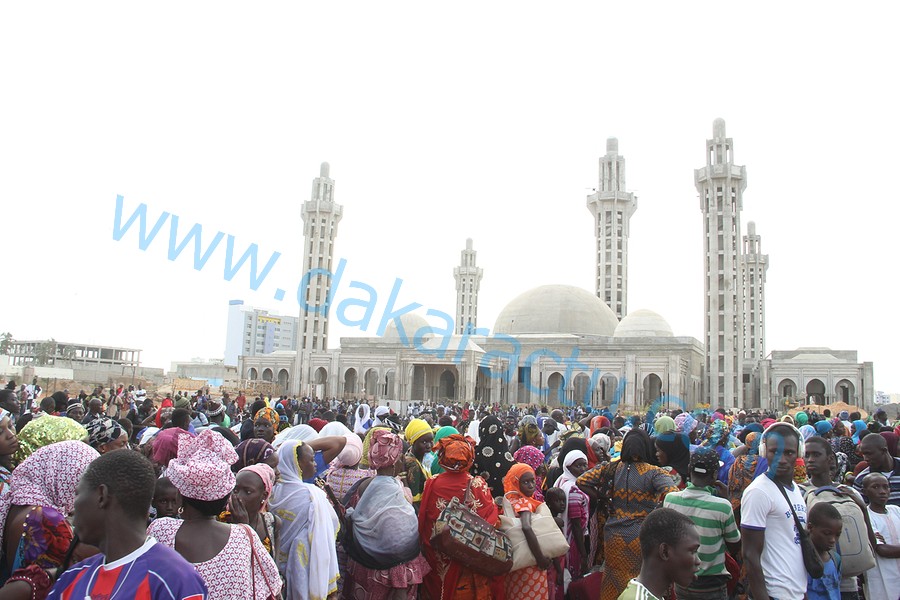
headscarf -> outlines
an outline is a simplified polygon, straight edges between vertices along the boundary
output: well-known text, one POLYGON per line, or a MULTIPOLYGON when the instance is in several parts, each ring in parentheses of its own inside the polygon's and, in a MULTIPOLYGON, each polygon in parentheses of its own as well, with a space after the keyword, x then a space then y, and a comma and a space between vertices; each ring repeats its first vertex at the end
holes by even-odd
POLYGON ((815 428, 818 435, 822 436, 826 434, 832 430, 833 426, 829 421, 825 420, 820 420, 815 424, 815 428))
POLYGON ((232 466, 233 471, 238 472, 244 468, 264 462, 268 458, 275 453, 275 448, 265 440, 254 438, 239 443, 235 448, 238 459, 232 466))
POLYGON ((19 448, 13 456, 14 465, 20 463, 38 449, 61 441, 86 441, 88 436, 87 430, 80 424, 69 418, 50 415, 44 415, 43 417, 29 421, 18 433, 19 448))
POLYGON ((308 423, 312 428, 320 433, 324 426, 328 425, 328 421, 320 418, 313 418, 308 423))
POLYGON ((676 416, 673 421, 675 425, 675 432, 680 433, 689 434, 697 427, 698 423, 697 419, 687 412, 683 412, 676 416))
POLYGON ((254 416, 253 421, 255 422, 260 419, 264 419, 270 422, 273 426, 277 426, 280 422, 280 418, 278 414, 273 408, 266 407, 259 410, 254 416))
POLYGON ((859 434, 867 429, 866 421, 860 420, 853 421, 853 433, 852 438, 854 443, 858 444, 860 440, 859 439, 859 434))
POLYGON ((106 444, 118 439, 121 435, 123 430, 121 424, 107 416, 100 416, 94 419, 85 426, 89 436, 89 443, 93 448, 97 449, 102 445, 106 444))
POLYGON ((674 419, 668 416, 664 415, 657 418, 653 424, 654 431, 657 435, 661 435, 673 432, 675 431, 676 427, 674 419))
POLYGON ((597 431, 601 429, 610 427, 611 425, 609 419, 605 416, 599 415, 592 418, 590 422, 590 433, 592 437, 597 431))
MULTIPOLYGON (((504 492, 504 497, 521 505, 527 503, 531 512, 534 512, 542 502, 533 496, 527 496, 521 491, 520 482, 521 477, 527 473, 535 473, 533 468, 527 464, 517 463, 512 466, 506 475, 503 480, 504 492)), ((535 493, 539 490, 536 486, 535 493)))
POLYGON ((268 506, 268 501, 270 497, 276 480, 276 476, 274 470, 268 465, 264 463, 258 463, 244 467, 238 471, 238 475, 242 472, 251 472, 256 474, 262 481, 264 486, 265 494, 261 509, 264 512, 268 506))
MULTIPOLYGON (((77 484, 90 463, 99 456, 98 452, 81 441, 62 441, 38 448, 16 467, 12 474, 10 482, 10 491, 0 499, 0 547, 2 547, 6 520, 11 506, 32 506, 51 507, 65 517, 73 511, 77 484)), ((38 422, 52 417, 48 415, 33 422, 38 422)))
POLYGON ((796 414, 794 418, 797 424, 801 426, 806 425, 809 421, 809 417, 806 413, 801 411, 796 414))
POLYGON ((332 464, 336 467, 353 467, 359 464, 362 456, 363 449, 362 440, 355 434, 351 433, 344 436, 346 441, 344 447, 334 460, 332 464))
POLYGON ((385 406, 377 406, 374 412, 373 426, 387 426, 386 417, 390 416, 390 411, 389 407, 385 406))
POLYGON ((528 445, 543 446, 544 442, 544 436, 535 419, 529 415, 519 421, 519 435, 522 445, 528 445))
POLYGON ((159 409, 157 410, 155 418, 155 424, 157 428, 162 428, 163 424, 163 419, 170 414, 174 408, 174 402, 169 398, 165 398, 162 402, 159 409), (163 411, 167 409, 170 409, 165 413, 163 411))
POLYGON ((170 427, 159 432, 153 439, 153 452, 152 457, 153 461, 165 467, 177 456, 179 448, 179 439, 182 437, 192 437, 195 435, 178 427, 170 427))
POLYGON ((218 500, 227 496, 234 490, 235 476, 230 466, 239 459, 234 449, 224 437, 209 430, 205 430, 195 438, 181 436, 179 440, 177 457, 168 464, 166 474, 174 486, 184 497, 202 501, 218 500))
POLYGON ((318 433, 318 437, 337 436, 346 436, 352 434, 353 432, 341 422, 335 421, 327 423, 318 433))
POLYGON ((849 412, 845 410, 840 412, 839 411, 838 418, 842 421, 848 421, 849 419, 849 412))
POLYGON ((591 440, 598 442, 601 448, 604 452, 608 454, 612 443, 610 438, 607 434, 603 433, 595 433, 591 438, 591 440))
POLYGON ((417 440, 428 433, 432 433, 432 429, 424 419, 412 419, 406 427, 405 430, 405 437, 407 442, 411 445, 417 440))
POLYGON ((816 434, 816 428, 809 424, 805 424, 798 428, 803 437, 804 441, 809 439, 811 437, 816 434))
POLYGON ((519 463, 525 464, 531 467, 536 473, 536 487, 534 497, 542 502, 544 499, 542 491, 543 483, 543 477, 539 477, 536 472, 538 468, 543 464, 545 458, 543 452, 534 446, 526 445, 518 449, 514 455, 514 459, 519 463))
POLYGON ((489 415, 480 421, 479 428, 479 441, 476 449, 475 466, 477 474, 488 473, 486 482, 491 489, 493 497, 503 496, 503 478, 515 462, 509 450, 502 423, 496 416, 489 415))
POLYGON ((359 434, 365 434, 371 426, 370 411, 371 410, 368 404, 363 403, 358 406, 353 432, 359 434))
POLYGON ((670 466, 686 481, 689 471, 689 464, 691 456, 690 449, 690 441, 687 434, 677 434, 673 432, 660 435, 656 440, 656 444, 666 455, 668 459, 668 465, 661 466, 670 466))
POLYGON ((289 441, 299 441, 308 442, 318 438, 319 434, 309 425, 301 424, 289 428, 277 434, 271 444, 278 450, 281 446, 289 441))
POLYGON ((399 436, 384 428, 374 429, 371 440, 369 450, 369 465, 374 469, 381 469, 395 464, 403 450, 403 443, 399 436))
MULTIPOLYGON (((571 472, 569 468, 573 463, 580 459, 587 461, 587 457, 585 453, 580 450, 572 450, 566 456, 563 462, 563 473, 556 481, 554 487, 559 487, 566 493, 567 501, 567 508, 569 496, 575 486, 577 478, 571 472)), ((563 512, 563 518, 564 524, 563 531, 567 532, 569 527, 568 508, 563 512)))
POLYGON ((335 541, 339 526, 337 516, 325 493, 315 485, 304 483, 296 451, 304 442, 294 439, 285 442, 278 449, 280 477, 273 489, 269 509, 282 519, 275 556, 279 571, 285 574, 288 589, 311 598, 326 598, 337 591, 336 582, 339 576, 335 541))
POLYGON ((437 445, 438 451, 438 459, 439 463, 445 470, 455 472, 468 471, 474 462, 475 456, 474 444, 469 440, 458 434, 452 434, 442 439, 437 445))
POLYGON ((430 466, 432 476, 436 476, 445 470, 441 467, 437 459, 437 453, 434 448, 440 440, 449 435, 457 434, 459 433, 457 429, 451 426, 444 426, 439 428, 435 434, 433 441, 433 449, 432 451, 433 459, 430 466))
POLYGON ((727 424, 724 420, 718 419, 713 422, 713 423, 710 429, 706 443, 703 445, 710 447, 714 447, 721 444, 723 440, 727 442, 730 432, 727 424))

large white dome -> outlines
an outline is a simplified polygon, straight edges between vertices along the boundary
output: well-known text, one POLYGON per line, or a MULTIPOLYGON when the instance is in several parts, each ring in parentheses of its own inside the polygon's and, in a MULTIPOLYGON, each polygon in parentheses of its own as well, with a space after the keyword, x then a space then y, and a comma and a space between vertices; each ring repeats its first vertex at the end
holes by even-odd
POLYGON ((638 337, 674 337, 673 331, 665 319, 659 314, 649 310, 641 309, 629 313, 619 324, 615 331, 615 338, 638 337))
POLYGON ((417 333, 423 338, 427 338, 433 336, 433 330, 424 317, 415 313, 406 313, 399 316, 398 319, 392 319, 388 324, 382 337, 387 340, 398 341, 407 345, 413 345, 414 339, 417 333), (402 338, 396 323, 399 319, 403 332, 402 338))
POLYGON ((530 290, 520 295, 507 304, 495 322, 494 333, 514 334, 566 334, 612 336, 618 324, 618 319, 610 308, 595 295, 581 288, 565 285, 545 285, 530 290))

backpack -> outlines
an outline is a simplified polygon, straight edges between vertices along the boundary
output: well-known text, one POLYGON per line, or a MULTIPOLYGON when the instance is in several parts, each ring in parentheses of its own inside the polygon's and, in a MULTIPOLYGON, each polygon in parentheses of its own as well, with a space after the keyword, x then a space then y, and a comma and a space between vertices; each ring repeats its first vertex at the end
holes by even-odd
POLYGON ((841 515, 843 523, 841 535, 838 541, 838 551, 841 557, 840 566, 842 577, 851 577, 859 575, 874 567, 876 563, 874 551, 870 544, 864 515, 854 500, 833 486, 825 486, 808 490, 805 496, 808 512, 815 503, 827 502, 835 507, 841 515))

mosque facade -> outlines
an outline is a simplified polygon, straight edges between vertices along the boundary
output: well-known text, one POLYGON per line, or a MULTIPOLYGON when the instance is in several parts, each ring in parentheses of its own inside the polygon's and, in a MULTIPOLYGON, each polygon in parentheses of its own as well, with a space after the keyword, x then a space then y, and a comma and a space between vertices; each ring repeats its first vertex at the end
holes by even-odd
MULTIPOLYGON (((704 224, 705 340, 675 335, 663 316, 645 309, 627 311, 628 235, 638 199, 625 187, 625 163, 614 137, 607 141, 607 154, 600 159, 598 186, 586 201, 595 223, 595 291, 564 285, 542 285, 513 298, 499 314, 489 335, 476 335, 479 287, 483 274, 470 238, 453 273, 456 281, 456 319, 452 335, 435 330, 421 314, 407 313, 392 321, 380 337, 340 338, 340 349, 328 350, 328 310, 320 307, 329 296, 330 277, 310 275, 306 295, 307 305, 320 308, 302 312, 298 349, 239 357, 239 374, 249 384, 256 379, 281 383, 282 392, 322 398, 368 399, 401 407, 412 401, 462 402, 466 401, 513 404, 612 406, 625 411, 642 411, 652 407, 704 407, 784 409, 790 402, 827 404, 840 401, 871 408, 874 402, 873 363, 859 363, 856 352, 811 347, 765 354, 765 280, 770 258, 761 253, 761 238, 751 221, 742 237, 740 221, 747 168, 734 164, 734 141, 725 135, 725 122, 718 118, 706 146, 706 165, 694 172, 704 224)), ((334 202, 334 185, 326 162, 313 183, 312 199, 304 204, 304 264, 308 274, 330 271, 342 207, 334 202)))

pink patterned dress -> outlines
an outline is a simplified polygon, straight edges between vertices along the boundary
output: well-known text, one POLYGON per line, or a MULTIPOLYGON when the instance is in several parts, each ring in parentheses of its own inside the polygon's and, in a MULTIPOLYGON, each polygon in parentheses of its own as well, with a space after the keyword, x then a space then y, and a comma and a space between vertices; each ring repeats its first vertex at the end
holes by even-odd
MULTIPOLYGON (((193 564, 206 583, 209 591, 208 600, 265 600, 273 595, 277 597, 282 585, 276 564, 266 551, 256 534, 246 525, 232 525, 229 540, 219 554, 207 561, 193 564)), ((184 521, 167 517, 155 520, 148 529, 148 534, 161 543, 174 549, 176 533, 184 521)))

